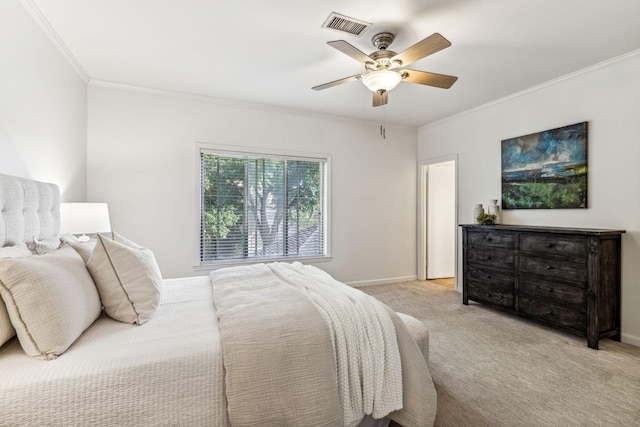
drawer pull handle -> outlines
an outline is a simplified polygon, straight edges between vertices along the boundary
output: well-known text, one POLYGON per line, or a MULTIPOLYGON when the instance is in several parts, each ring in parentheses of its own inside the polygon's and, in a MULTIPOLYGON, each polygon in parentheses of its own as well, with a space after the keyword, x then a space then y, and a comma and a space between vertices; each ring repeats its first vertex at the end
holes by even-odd
POLYGON ((546 247, 550 248, 554 246, 554 244, 552 243, 548 243, 547 242, 546 247))
POLYGON ((548 265, 546 265, 546 269, 548 270, 552 270, 554 268, 552 266, 548 265))

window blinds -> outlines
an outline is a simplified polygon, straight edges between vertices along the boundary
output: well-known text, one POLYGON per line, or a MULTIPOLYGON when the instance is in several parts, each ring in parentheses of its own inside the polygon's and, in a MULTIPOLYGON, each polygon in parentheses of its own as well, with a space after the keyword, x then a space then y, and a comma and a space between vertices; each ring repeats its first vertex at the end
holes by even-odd
POLYGON ((325 224, 326 194, 325 187, 326 159, 307 159, 221 153, 200 151, 201 175, 200 263, 248 259, 317 256, 325 256, 325 224))

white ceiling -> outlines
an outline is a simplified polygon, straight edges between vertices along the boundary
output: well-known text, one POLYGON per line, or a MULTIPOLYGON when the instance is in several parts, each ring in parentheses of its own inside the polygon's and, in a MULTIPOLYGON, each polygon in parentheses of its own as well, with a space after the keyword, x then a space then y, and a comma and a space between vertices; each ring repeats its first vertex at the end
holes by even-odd
POLYGON ((640 49, 640 0, 320 0, 312 1, 290 0, 22 0, 27 8, 66 50, 92 82, 105 82, 277 106, 368 120, 414 126, 424 125, 577 71, 606 60, 640 49), (358 81, 321 91, 310 90, 313 86, 365 71, 361 64, 327 45, 327 41, 343 39, 368 54, 376 50, 370 42, 372 35, 384 31, 393 32, 397 37, 389 49, 399 52, 434 32, 440 33, 452 43, 451 47, 414 63, 410 68, 458 76, 459 80, 448 91, 404 82, 389 93, 389 103, 384 109, 371 107, 371 93, 358 81), (332 11, 374 24, 360 38, 320 27, 332 11))

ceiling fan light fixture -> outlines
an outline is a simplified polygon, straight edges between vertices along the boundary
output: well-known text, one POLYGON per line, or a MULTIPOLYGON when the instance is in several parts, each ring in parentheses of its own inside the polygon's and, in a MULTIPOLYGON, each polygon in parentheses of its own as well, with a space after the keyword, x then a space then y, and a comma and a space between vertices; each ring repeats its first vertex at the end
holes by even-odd
POLYGON ((381 91, 389 91, 396 87, 402 80, 402 76, 397 72, 389 70, 380 70, 378 71, 373 71, 366 74, 361 79, 364 85, 371 91, 378 94, 381 91))

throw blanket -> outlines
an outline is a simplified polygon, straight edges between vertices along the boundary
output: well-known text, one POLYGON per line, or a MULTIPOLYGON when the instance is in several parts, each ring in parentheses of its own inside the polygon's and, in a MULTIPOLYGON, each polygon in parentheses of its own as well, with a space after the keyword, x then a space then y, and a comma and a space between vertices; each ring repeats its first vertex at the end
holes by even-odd
POLYGON ((336 281, 319 269, 297 263, 292 264, 274 263, 221 269, 211 273, 215 302, 220 323, 229 418, 232 425, 249 426, 355 426, 366 413, 378 418, 388 416, 406 427, 432 425, 435 414, 435 393, 428 369, 420 351, 395 313, 370 296, 336 281))
POLYGON ((337 364, 338 382, 338 390, 343 408, 344 426, 351 426, 357 424, 365 413, 380 420, 391 412, 402 408, 402 372, 394 325, 382 303, 367 294, 338 282, 325 272, 312 266, 305 266, 300 263, 288 264, 276 263, 268 266, 275 274, 286 282, 301 288, 315 304, 328 325, 332 340, 337 364))

